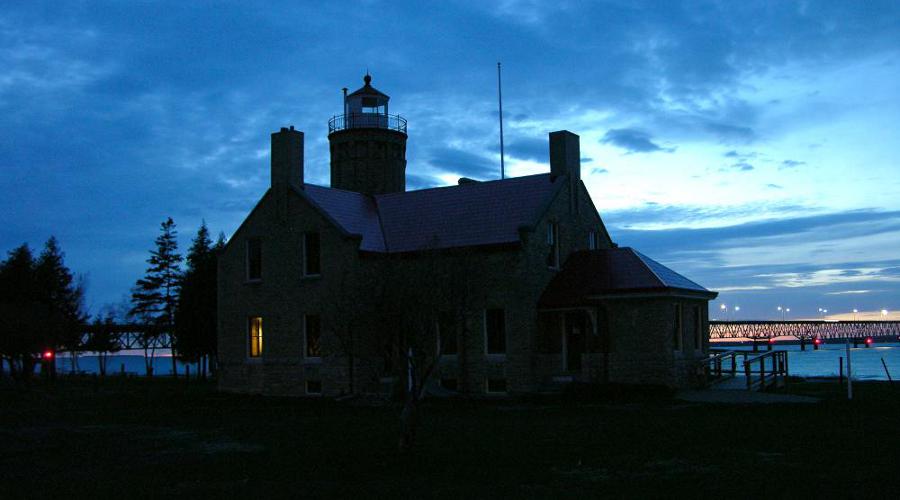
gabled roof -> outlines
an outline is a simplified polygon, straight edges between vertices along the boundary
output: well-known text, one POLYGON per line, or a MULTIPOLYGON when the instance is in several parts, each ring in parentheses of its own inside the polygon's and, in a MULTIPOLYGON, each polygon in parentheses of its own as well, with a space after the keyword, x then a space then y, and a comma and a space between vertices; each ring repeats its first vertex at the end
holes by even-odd
POLYGON ((539 306, 543 308, 563 307, 583 304, 593 297, 629 294, 669 294, 677 292, 689 294, 708 299, 716 298, 717 293, 709 290, 629 247, 574 252, 568 259, 563 268, 551 281, 545 289, 539 301, 539 306))
POLYGON ((565 181, 558 179, 552 182, 548 173, 530 176, 397 193, 370 196, 358 193, 307 184, 304 189, 306 195, 349 234, 359 235, 362 239, 360 250, 374 252, 406 252, 423 250, 512 243, 518 242, 520 228, 534 226, 565 181))
POLYGON ((384 241, 378 212, 374 198, 360 193, 306 184, 302 191, 323 211, 348 234, 357 235, 362 238, 361 249, 369 251, 381 252, 385 251, 384 241))

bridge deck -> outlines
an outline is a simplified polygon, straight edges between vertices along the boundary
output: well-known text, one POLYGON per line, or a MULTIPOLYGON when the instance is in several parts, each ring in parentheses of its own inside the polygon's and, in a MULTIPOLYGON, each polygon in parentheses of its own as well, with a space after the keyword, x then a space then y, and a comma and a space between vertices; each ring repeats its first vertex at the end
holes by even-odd
POLYGON ((820 321, 710 321, 710 339, 749 339, 753 340, 768 339, 779 337, 793 337, 804 340, 823 339, 863 338, 870 337, 876 338, 895 337, 900 337, 900 321, 834 321, 822 320, 820 321))

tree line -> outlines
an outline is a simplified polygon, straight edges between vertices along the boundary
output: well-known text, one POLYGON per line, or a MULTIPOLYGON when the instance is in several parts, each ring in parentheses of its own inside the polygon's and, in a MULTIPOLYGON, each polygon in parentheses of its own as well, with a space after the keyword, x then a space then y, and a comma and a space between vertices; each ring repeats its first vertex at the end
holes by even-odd
POLYGON ((146 374, 153 376, 153 361, 161 335, 169 335, 172 347, 173 375, 177 360, 199 364, 198 376, 205 376, 214 369, 217 349, 216 326, 217 256, 226 243, 222 233, 214 244, 205 221, 201 224, 184 259, 178 251, 177 232, 173 218, 168 218, 161 225, 148 259, 148 268, 132 289, 127 305, 123 307, 105 306, 91 318, 84 305, 85 280, 74 275, 64 262, 64 254, 54 236, 48 239, 37 258, 27 244, 14 248, 0 264, 0 369, 5 364, 13 378, 28 377, 44 351, 53 357, 57 351, 69 352, 73 370, 78 371, 78 354, 87 351, 97 353, 99 372, 105 376, 108 354, 118 351, 119 345, 109 326, 123 322, 150 326, 138 341, 144 352, 146 374), (84 336, 85 326, 90 321, 94 322, 93 335, 84 336))

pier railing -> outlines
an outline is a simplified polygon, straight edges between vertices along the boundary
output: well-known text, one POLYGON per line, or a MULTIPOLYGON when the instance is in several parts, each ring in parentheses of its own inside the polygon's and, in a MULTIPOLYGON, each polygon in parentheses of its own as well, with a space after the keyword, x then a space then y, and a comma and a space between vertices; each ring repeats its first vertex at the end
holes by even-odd
POLYGON ((746 386, 748 390, 758 389, 763 390, 769 387, 786 384, 789 372, 787 351, 779 350, 759 354, 745 351, 717 350, 710 350, 710 356, 700 361, 702 367, 707 380, 720 381, 726 378, 732 378, 738 375, 738 366, 740 366, 746 379, 746 386), (743 358, 739 365, 738 357, 743 358))
POLYGON ((746 379, 747 389, 752 390, 757 386, 761 391, 772 386, 778 386, 780 376, 782 385, 787 384, 788 372, 788 360, 787 351, 780 350, 776 351, 770 351, 745 360, 744 363, 744 368, 746 379), (754 364, 758 364, 758 370, 754 370, 754 364), (769 366, 767 369, 767 362, 769 366))
POLYGON ((716 379, 721 379, 726 375, 733 377, 737 374, 737 356, 743 354, 736 351, 716 351, 715 354, 701 361, 706 377, 716 379), (726 368, 730 363, 730 369, 726 368))

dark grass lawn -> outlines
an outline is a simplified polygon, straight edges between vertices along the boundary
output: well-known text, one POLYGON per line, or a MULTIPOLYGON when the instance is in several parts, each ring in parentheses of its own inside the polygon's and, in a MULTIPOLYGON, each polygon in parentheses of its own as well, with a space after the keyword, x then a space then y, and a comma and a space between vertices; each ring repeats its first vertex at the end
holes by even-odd
POLYGON ((156 496, 190 496, 415 498, 430 497, 690 497, 731 494, 741 498, 900 497, 900 389, 883 384, 857 384, 853 403, 842 400, 836 384, 796 383, 791 391, 825 398, 815 405, 731 406, 686 403, 662 397, 609 401, 426 401, 417 446, 412 456, 397 453, 398 407, 364 406, 324 401, 217 394, 211 385, 167 380, 58 380, 55 384, 35 383, 28 389, 0 382, 0 498, 56 496, 110 498, 156 496))

